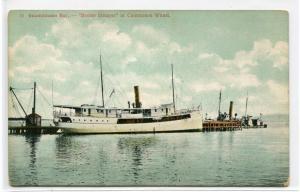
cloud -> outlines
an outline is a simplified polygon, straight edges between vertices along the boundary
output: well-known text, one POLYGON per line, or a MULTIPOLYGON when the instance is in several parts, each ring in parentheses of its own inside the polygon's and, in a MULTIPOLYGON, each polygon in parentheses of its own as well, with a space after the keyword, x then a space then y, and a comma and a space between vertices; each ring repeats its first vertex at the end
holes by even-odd
MULTIPOLYGON (((267 39, 256 40, 250 50, 240 50, 233 54, 232 58, 225 58, 216 52, 199 52, 199 46, 194 42, 180 42, 163 28, 148 24, 137 25, 124 27, 113 22, 89 20, 81 21, 62 19, 49 26, 50 30, 43 37, 31 35, 25 35, 16 40, 9 49, 9 75, 10 83, 22 86, 31 84, 35 79, 44 90, 50 89, 52 79, 55 85, 55 98, 62 98, 56 101, 62 104, 68 104, 79 105, 83 103, 92 103, 96 100, 96 104, 100 102, 100 89, 96 94, 99 76, 99 53, 101 48, 104 77, 105 98, 109 105, 113 105, 127 107, 127 101, 134 101, 133 85, 139 85, 143 106, 158 105, 162 103, 168 103, 172 101, 170 73, 170 64, 174 62, 175 80, 175 93, 178 100, 185 103, 181 106, 186 107, 190 102, 199 103, 203 97, 208 98, 212 93, 220 90, 231 91, 236 97, 232 99, 238 100, 241 92, 247 89, 252 89, 259 93, 263 92, 267 97, 273 97, 281 103, 286 103, 286 95, 277 90, 286 88, 285 82, 277 82, 271 72, 284 73, 288 66, 288 44, 283 41, 273 42, 267 39), (256 69, 264 69, 260 72, 266 74, 263 79, 259 76, 256 69), (115 94, 108 100, 111 90, 115 88, 115 94)), ((277 104, 272 102, 272 108, 276 110, 277 104)), ((50 98, 49 91, 44 95, 50 98)), ((256 99, 254 103, 260 103, 256 99)))
POLYGON ((98 38, 96 38, 100 40, 106 44, 108 44, 112 45, 113 48, 117 48, 123 50, 127 49, 132 43, 131 37, 128 34, 121 32, 118 26, 113 24, 99 23, 93 23, 87 26, 88 30, 87 33, 90 33, 87 35, 93 34, 97 34, 98 38))
POLYGON ((169 46, 169 52, 170 54, 177 53, 181 53, 182 52, 182 48, 181 47, 178 43, 174 42, 171 42, 169 46))
POLYGON ((152 47, 156 47, 157 45, 166 44, 169 42, 169 37, 165 32, 158 30, 154 29, 152 26, 146 25, 137 25, 133 27, 132 32, 133 36, 134 36, 139 40, 140 40, 146 43, 148 46, 152 47))
POLYGON ((223 77, 227 85, 233 88, 242 88, 253 87, 257 87, 261 85, 261 82, 257 79, 256 75, 248 73, 240 72, 240 73, 232 75, 227 75, 223 77))
POLYGON ((248 51, 243 50, 236 52, 236 53, 233 59, 229 59, 227 60, 214 53, 203 53, 199 54, 198 59, 201 60, 213 60, 216 65, 215 70, 218 72, 225 72, 228 67, 234 68, 235 67, 241 70, 246 71, 250 68, 259 65, 263 65, 264 62, 267 61, 272 63, 274 68, 283 69, 288 63, 288 43, 281 41, 276 42, 274 46, 271 41, 267 39, 263 39, 254 42, 252 50, 248 51))
POLYGON ((270 80, 266 82, 272 96, 272 98, 275 102, 284 103, 288 103, 289 97, 288 90, 288 86, 284 85, 274 81, 275 80, 270 80))
POLYGON ((109 32, 104 35, 102 40, 106 43, 110 43, 116 46, 117 47, 119 47, 123 49, 123 50, 127 48, 131 45, 131 38, 127 35, 124 33, 109 32))
POLYGON ((201 55, 200 53, 198 57, 200 60, 204 59, 208 59, 212 58, 216 56, 219 57, 215 54, 211 53, 201 53, 201 55))
POLYGON ((37 79, 42 76, 46 77, 53 78, 59 81, 64 81, 67 76, 65 72, 66 68, 70 67, 70 63, 67 61, 61 58, 62 54, 61 50, 55 47, 51 44, 44 43, 38 40, 35 36, 25 35, 15 42, 12 47, 9 47, 9 73, 11 77, 17 76, 20 78, 15 78, 15 80, 26 80, 23 82, 27 83, 27 80, 30 76, 30 79, 36 78, 37 79))
POLYGON ((75 22, 68 19, 60 19, 59 21, 51 26, 51 34, 47 33, 46 32, 46 36, 48 39, 50 35, 57 39, 58 41, 58 45, 62 47, 73 47, 80 46, 81 42, 82 35, 80 28, 81 27, 80 23, 77 22, 76 24, 72 23, 75 22))
POLYGON ((77 21, 66 19, 62 19, 52 26, 51 33, 47 35, 48 40, 52 38, 57 40, 59 47, 63 47, 67 52, 68 50, 74 54, 79 54, 83 58, 92 58, 92 53, 94 53, 89 50, 96 50, 99 52, 100 49, 106 53, 111 52, 105 50, 115 50, 115 52, 119 54, 129 48, 132 44, 132 40, 129 34, 120 31, 119 27, 113 23, 109 23, 99 22, 93 21, 89 23, 81 23, 77 21))
POLYGON ((137 61, 137 58, 131 55, 127 56, 126 57, 126 58, 122 60, 121 64, 122 62, 122 65, 127 65, 131 63, 133 63, 137 61))
POLYGON ((201 84, 197 82, 196 82, 189 84, 189 87, 191 90, 196 92, 197 93, 201 92, 218 91, 222 89, 226 89, 224 88, 226 87, 217 82, 213 82, 204 84, 201 84))
MULTIPOLYGON (((198 56, 199 61, 207 66, 205 72, 210 75, 209 76, 215 80, 215 83, 211 83, 210 87, 205 87, 207 90, 214 89, 214 87, 221 87, 221 84, 223 85, 222 87, 227 87, 236 88, 240 89, 248 87, 256 87, 262 84, 261 83, 255 74, 250 73, 248 69, 242 68, 238 65, 234 65, 237 60, 236 58, 233 60, 228 60, 222 59, 219 55, 210 53, 203 53, 198 56)), ((239 63, 245 64, 249 62, 248 59, 242 58, 244 59, 238 59, 239 63)), ((245 55, 245 53, 239 52, 238 55, 245 55)), ((199 86, 198 89, 194 89, 199 91, 199 86)), ((203 87, 201 84, 200 87, 203 87)))
POLYGON ((273 61, 274 62, 273 67, 280 69, 282 69, 288 65, 288 44, 286 42, 280 41, 275 44, 274 48, 272 48, 270 55, 273 61))
POLYGON ((250 51, 241 51, 236 54, 232 64, 234 64, 241 68, 249 66, 255 66, 262 62, 267 61, 271 62, 272 63, 274 68, 283 69, 288 63, 288 45, 286 42, 280 41, 276 42, 275 45, 268 39, 263 39, 261 40, 255 41, 254 44, 253 49, 250 51))
POLYGON ((279 41, 274 44, 268 39, 264 39, 253 42, 253 47, 250 51, 242 50, 237 52, 232 59, 224 59, 216 53, 199 53, 198 58, 199 62, 203 63, 208 66, 208 69, 213 69, 212 77, 215 77, 216 81, 221 82, 227 86, 234 88, 238 88, 257 87, 263 84, 261 81, 253 71, 254 68, 260 67, 269 63, 276 69, 283 70, 287 66, 288 62, 288 47, 287 42, 279 41))

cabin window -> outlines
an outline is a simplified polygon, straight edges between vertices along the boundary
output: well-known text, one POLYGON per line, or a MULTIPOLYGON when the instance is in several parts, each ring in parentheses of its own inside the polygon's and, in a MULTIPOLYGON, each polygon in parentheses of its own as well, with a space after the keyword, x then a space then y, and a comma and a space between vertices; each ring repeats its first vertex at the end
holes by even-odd
POLYGON ((92 122, 92 120, 89 121, 92 122))
POLYGON ((80 119, 77 120, 80 121, 80 119))
POLYGON ((86 121, 86 119, 83 120, 86 121))
POLYGON ((160 110, 163 112, 163 109, 160 110))
POLYGON ((95 121, 98 122, 98 120, 95 121))
POLYGON ((86 109, 83 109, 84 112, 86 112, 86 109))
POLYGON ((100 110, 101 113, 103 113, 103 110, 100 110))
POLYGON ((111 113, 111 110, 109 110, 109 113, 111 113))
POLYGON ((155 112, 157 112, 157 109, 154 109, 155 112))

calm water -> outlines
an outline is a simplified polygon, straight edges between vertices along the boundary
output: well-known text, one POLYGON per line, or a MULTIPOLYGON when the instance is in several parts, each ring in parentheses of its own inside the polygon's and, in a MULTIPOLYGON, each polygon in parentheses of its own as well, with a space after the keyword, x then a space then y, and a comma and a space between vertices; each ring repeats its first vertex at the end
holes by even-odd
POLYGON ((204 133, 200 132, 178 133, 144 134, 98 135, 51 135, 33 136, 9 135, 9 175, 11 186, 64 186, 68 185, 77 186, 113 186, 162 185, 167 186, 271 186, 282 186, 288 177, 289 173, 288 125, 284 123, 276 123, 265 129, 253 129, 231 132, 218 132, 204 133))

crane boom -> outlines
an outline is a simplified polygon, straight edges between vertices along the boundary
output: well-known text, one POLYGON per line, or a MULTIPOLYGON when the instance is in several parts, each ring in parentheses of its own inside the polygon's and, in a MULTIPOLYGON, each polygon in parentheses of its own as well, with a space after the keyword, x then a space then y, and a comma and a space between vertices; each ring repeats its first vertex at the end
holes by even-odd
POLYGON ((11 88, 10 86, 10 91, 12 92, 16 99, 21 108, 25 115, 26 117, 27 115, 27 114, 21 103, 13 90, 12 86, 11 88))

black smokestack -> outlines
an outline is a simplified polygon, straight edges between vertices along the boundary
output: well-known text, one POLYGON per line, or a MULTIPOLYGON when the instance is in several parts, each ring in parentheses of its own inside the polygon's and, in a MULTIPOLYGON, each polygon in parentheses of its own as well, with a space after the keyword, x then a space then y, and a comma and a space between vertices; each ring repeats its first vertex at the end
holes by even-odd
POLYGON ((230 101, 229 112, 229 119, 231 120, 232 119, 233 105, 233 101, 230 101))
POLYGON ((139 95, 139 87, 138 86, 134 86, 135 100, 135 108, 141 108, 141 105, 139 95))

